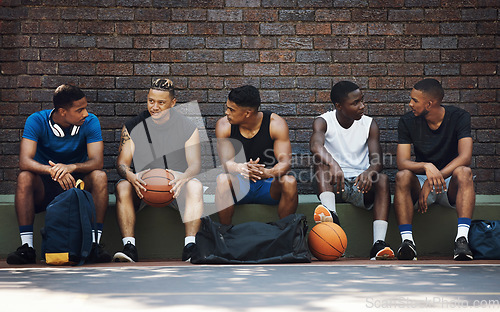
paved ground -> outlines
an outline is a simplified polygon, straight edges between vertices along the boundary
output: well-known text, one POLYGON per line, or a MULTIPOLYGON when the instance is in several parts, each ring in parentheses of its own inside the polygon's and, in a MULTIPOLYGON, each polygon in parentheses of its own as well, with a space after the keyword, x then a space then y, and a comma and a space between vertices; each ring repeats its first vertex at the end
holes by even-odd
POLYGON ((500 261, 477 261, 462 263, 445 260, 422 260, 409 262, 391 261, 380 262, 361 260, 342 259, 334 262, 314 262, 310 264, 276 265, 193 265, 177 261, 155 262, 144 262, 133 264, 112 264, 75 267, 51 267, 41 264, 28 267, 13 267, 0 260, 0 311, 32 310, 37 311, 111 311, 245 311, 249 312, 272 311, 396 311, 408 310, 421 311, 449 311, 453 310, 500 311, 500 261))

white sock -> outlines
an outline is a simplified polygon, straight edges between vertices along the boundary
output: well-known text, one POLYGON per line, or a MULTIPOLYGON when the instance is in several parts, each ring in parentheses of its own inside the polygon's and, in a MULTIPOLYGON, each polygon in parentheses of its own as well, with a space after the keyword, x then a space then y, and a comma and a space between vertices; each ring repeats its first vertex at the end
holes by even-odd
POLYGON ((184 246, 188 245, 190 243, 196 243, 195 236, 189 236, 185 237, 185 244, 184 246))
POLYGON ((469 226, 465 224, 460 224, 458 227, 457 231, 457 235, 455 241, 460 237, 464 236, 467 240, 468 241, 469 226))
MULTIPOLYGON (((102 230, 97 230, 97 244, 101 243, 100 242, 100 241, 102 234, 102 230)), ((92 230, 92 239, 93 243, 96 243, 95 238, 95 230, 92 230)))
POLYGON ((401 235, 402 241, 403 241, 407 239, 411 241, 415 244, 412 234, 412 232, 405 232, 407 233, 402 233, 401 235))
POLYGON ((329 210, 335 212, 336 214, 336 205, 335 194, 332 192, 330 192, 326 191, 328 192, 323 192, 319 195, 319 199, 320 199, 322 205, 329 210))
POLYGON ((124 237, 123 239, 122 237, 122 242, 124 246, 129 242, 133 245, 135 246, 135 238, 133 237, 124 237))
POLYGON ((33 232, 22 232, 20 235, 22 244, 20 245, 28 244, 29 247, 33 248, 33 232))
POLYGON ((373 243, 374 245, 376 241, 380 240, 385 241, 388 226, 388 222, 384 220, 377 220, 373 221, 373 243))

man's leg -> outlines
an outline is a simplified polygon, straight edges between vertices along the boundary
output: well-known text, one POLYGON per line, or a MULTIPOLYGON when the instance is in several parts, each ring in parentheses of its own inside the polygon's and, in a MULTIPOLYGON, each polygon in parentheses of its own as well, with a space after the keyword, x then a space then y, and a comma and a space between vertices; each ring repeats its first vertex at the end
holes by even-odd
POLYGON ((35 214, 35 202, 40 202, 43 200, 45 191, 43 183, 40 176, 28 171, 21 171, 18 176, 15 197, 15 206, 22 245, 16 251, 9 254, 7 258, 7 263, 12 264, 27 264, 36 263, 36 254, 33 245, 33 226, 35 214))
POLYGON ((411 260, 416 258, 416 250, 414 245, 414 241, 412 233, 412 221, 414 213, 414 204, 418 199, 421 190, 419 181, 415 174, 408 170, 397 171, 396 178, 396 187, 394 201, 394 205, 400 231, 403 242, 398 251, 397 254, 398 259, 403 260, 411 260))
POLYGON ((191 257, 196 242, 195 239, 196 234, 199 230, 201 223, 201 218, 203 211, 203 187, 201 182, 195 179, 192 179, 183 186, 185 199, 185 209, 183 219, 185 226, 185 239, 182 257, 182 261, 189 261, 191 257))
POLYGON ((134 262, 138 261, 138 257, 137 250, 135 246, 135 242, 134 229, 136 220, 135 207, 139 200, 133 187, 127 180, 122 180, 117 183, 115 192, 116 198, 116 208, 117 220, 120 230, 124 247, 123 251, 115 253, 112 261, 121 262, 134 262))
POLYGON ((92 195, 94 203, 96 210, 96 220, 98 228, 98 237, 96 243, 100 242, 101 235, 102 233, 104 220, 109 201, 107 181, 107 176, 105 172, 101 170, 95 170, 87 174, 84 178, 85 186, 85 190, 89 191, 92 195))
POLYGON ((234 211, 234 206, 233 191, 236 195, 239 191, 239 183, 238 178, 230 174, 220 174, 217 178, 217 184, 215 198, 215 202, 218 213, 219 219, 220 224, 230 225, 231 224, 234 211))
POLYGON ((370 203, 373 203, 373 246, 370 255, 370 259, 394 259, 394 253, 388 244, 385 242, 388 225, 387 219, 388 220, 390 200, 390 194, 389 179, 387 175, 379 173, 375 181, 373 181, 372 189, 364 196, 365 206, 369 206, 370 203))
POLYGON ((314 166, 315 170, 315 174, 314 179, 318 189, 318 196, 320 200, 321 204, 316 207, 314 214, 314 219, 316 223, 325 222, 334 222, 340 226, 340 222, 336 212, 336 201, 334 187, 331 183, 332 179, 331 174, 329 170, 329 166, 324 164, 318 164, 314 166))
POLYGON ((270 191, 270 196, 274 199, 279 199, 278 210, 278 215, 280 219, 281 219, 296 212, 298 204, 298 199, 297 182, 294 176, 289 175, 285 175, 279 178, 275 178, 271 184, 270 191))
POLYGON ((457 235, 455 241, 454 259, 459 260, 472 260, 473 256, 468 246, 468 234, 475 205, 475 195, 472 171, 469 167, 461 166, 453 171, 447 193, 449 202, 456 205, 458 220, 458 224, 457 235))

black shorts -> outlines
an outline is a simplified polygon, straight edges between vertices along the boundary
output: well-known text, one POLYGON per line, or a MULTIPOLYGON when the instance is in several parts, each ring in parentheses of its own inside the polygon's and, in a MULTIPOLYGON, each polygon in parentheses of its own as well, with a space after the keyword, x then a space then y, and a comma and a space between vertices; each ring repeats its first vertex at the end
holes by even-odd
MULTIPOLYGON (((55 197, 65 191, 64 190, 59 183, 53 180, 50 175, 40 175, 42 182, 44 186, 44 199, 40 202, 35 202, 35 213, 39 213, 45 211, 46 208, 55 197)), ((75 181, 79 179, 84 180, 85 174, 81 173, 72 173, 73 178, 74 177, 75 181)))

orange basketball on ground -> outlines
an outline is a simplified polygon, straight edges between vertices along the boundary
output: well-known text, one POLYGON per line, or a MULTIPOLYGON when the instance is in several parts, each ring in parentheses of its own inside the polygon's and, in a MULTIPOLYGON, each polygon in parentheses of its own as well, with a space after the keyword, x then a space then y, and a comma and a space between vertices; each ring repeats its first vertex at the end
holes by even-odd
POLYGON ((144 197, 143 198, 144 202, 151 206, 156 207, 161 207, 165 206, 169 204, 173 201, 173 193, 170 193, 172 186, 168 183, 173 180, 174 176, 169 172, 164 169, 151 169, 151 170, 142 175, 142 180, 146 182, 146 192, 142 191, 141 192, 144 197))
POLYGON ((323 222, 314 226, 310 231, 308 238, 308 244, 311 252, 318 260, 336 260, 344 254, 347 246, 347 238, 343 229, 335 223, 331 222, 323 222))

